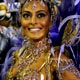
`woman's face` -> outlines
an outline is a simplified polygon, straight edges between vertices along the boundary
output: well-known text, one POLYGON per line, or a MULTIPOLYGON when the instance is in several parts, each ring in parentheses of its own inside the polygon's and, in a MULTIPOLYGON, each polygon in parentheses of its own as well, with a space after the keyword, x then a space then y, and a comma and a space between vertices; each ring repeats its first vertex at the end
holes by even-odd
POLYGON ((44 5, 46 4, 39 2, 41 1, 32 1, 27 4, 27 2, 23 7, 21 13, 22 11, 21 16, 22 31, 24 36, 27 37, 28 37, 34 40, 39 40, 45 37, 46 37, 47 34, 50 26, 51 26, 51 21, 49 11, 47 5, 44 5))

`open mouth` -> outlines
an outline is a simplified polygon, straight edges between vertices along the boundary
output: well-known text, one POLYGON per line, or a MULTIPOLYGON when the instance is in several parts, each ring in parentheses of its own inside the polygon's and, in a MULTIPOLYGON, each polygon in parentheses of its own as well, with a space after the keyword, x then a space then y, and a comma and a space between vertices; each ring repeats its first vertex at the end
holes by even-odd
POLYGON ((28 28, 29 31, 34 32, 40 31, 42 28, 36 28, 38 27, 34 28, 28 28))

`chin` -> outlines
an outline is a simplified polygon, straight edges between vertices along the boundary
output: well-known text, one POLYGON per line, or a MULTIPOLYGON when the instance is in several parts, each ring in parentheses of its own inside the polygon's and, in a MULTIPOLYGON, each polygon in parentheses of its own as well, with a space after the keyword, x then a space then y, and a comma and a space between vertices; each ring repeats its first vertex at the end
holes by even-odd
POLYGON ((44 38, 45 38, 46 34, 45 35, 42 33, 38 34, 40 33, 34 34, 29 33, 29 35, 27 32, 27 36, 31 39, 37 41, 38 39, 38 41, 44 38))
POLYGON ((31 38, 32 40, 37 41, 41 39, 42 38, 38 38, 34 37, 36 38, 31 38))
POLYGON ((39 36, 37 37, 33 36, 35 37, 30 37, 31 39, 35 41, 38 41, 44 38, 41 36, 40 38, 39 36))

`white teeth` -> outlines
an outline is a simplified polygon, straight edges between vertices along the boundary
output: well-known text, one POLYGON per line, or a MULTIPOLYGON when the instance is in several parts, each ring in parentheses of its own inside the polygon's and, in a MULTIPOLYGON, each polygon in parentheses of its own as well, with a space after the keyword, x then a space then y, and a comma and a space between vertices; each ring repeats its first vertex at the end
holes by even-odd
POLYGON ((37 28, 32 28, 34 29, 30 29, 30 31, 39 31, 41 29, 37 28))

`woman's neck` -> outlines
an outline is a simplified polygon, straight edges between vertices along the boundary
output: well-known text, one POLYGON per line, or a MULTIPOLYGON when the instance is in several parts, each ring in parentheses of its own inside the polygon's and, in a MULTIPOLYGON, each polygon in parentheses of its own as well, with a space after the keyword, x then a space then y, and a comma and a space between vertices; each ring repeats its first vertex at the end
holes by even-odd
POLYGON ((46 45, 47 46, 51 44, 51 42, 48 38, 44 38, 40 40, 34 40, 27 38, 28 39, 24 40, 24 45, 25 43, 25 42, 29 45, 34 45, 36 47, 43 46, 41 45, 46 45))
POLYGON ((48 38, 45 38, 41 40, 37 42, 36 42, 33 40, 29 40, 29 39, 26 41, 24 41, 24 45, 26 45, 27 51, 28 51, 34 54, 34 53, 39 54, 43 53, 44 52, 48 52, 51 48, 51 43, 50 43, 48 38))

